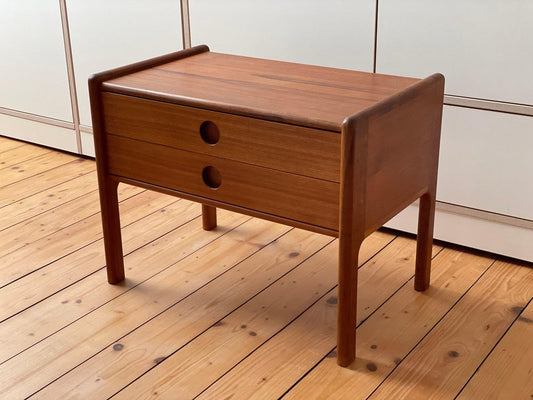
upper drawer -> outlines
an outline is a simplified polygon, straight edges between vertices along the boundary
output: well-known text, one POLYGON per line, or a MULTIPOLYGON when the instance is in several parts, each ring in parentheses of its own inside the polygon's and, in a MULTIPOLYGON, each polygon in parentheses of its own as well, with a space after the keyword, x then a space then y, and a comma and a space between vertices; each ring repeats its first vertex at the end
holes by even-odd
POLYGON ((461 0, 406 0, 402 1, 382 0, 379 5, 377 72, 404 76, 423 77, 434 72, 442 72, 446 78, 446 94, 472 97, 533 105, 533 80, 530 75, 533 68, 533 18, 533 0, 504 1, 500 0, 469 1, 461 0))
POLYGON ((216 112, 185 106, 104 92, 102 96, 106 132, 109 133, 176 148, 187 150, 320 179, 339 182, 340 174, 340 134, 332 132, 216 112))

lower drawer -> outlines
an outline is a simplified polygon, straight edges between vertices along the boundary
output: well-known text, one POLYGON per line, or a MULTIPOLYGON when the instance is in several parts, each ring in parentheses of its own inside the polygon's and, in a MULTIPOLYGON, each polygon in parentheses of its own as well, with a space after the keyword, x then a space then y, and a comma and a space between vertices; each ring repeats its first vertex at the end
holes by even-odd
POLYGON ((315 179, 211 156, 181 150, 113 135, 107 135, 108 171, 112 174, 153 184, 214 200, 274 215, 333 230, 338 230, 339 208, 339 183, 315 179))

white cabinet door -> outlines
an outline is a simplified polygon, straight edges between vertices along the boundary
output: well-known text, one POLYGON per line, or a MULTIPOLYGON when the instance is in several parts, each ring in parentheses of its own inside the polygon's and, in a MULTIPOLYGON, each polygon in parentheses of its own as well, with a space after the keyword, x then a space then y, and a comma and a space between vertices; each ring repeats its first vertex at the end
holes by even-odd
POLYGON ((67 0, 72 48, 81 125, 91 126, 91 120, 87 81, 89 76, 94 73, 182 49, 181 13, 179 0, 160 0, 156 1, 144 0, 67 0))
POLYGON ((212 51, 342 68, 371 71, 373 67, 373 56, 375 0, 332 0, 328 1, 310 0, 272 0, 268 1, 248 0, 190 0, 191 38, 193 44, 207 44, 212 51))
POLYGON ((70 100, 59 5, 58 0, 1 0, 0 5, 0 107, 7 108, 65 121, 72 121, 72 114, 70 100))
POLYGON ((444 108, 441 143, 437 198, 441 201, 526 219, 533 220, 533 117, 470 109, 450 106, 444 108))
POLYGON ((377 72, 418 77, 424 77, 434 72, 442 72, 446 78, 446 94, 457 95, 533 105, 533 14, 533 1, 528 0, 380 0, 379 5, 377 60, 377 72))

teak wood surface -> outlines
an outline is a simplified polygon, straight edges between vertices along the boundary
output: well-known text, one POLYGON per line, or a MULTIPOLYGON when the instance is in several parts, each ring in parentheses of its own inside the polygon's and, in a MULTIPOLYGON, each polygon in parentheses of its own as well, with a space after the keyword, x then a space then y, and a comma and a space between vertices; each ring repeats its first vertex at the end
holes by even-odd
POLYGON ((117 283, 125 279, 117 193, 120 181, 203 203, 203 228, 209 230, 216 228, 216 206, 317 232, 339 237, 338 343, 338 365, 347 366, 354 360, 357 299, 357 269, 360 247, 365 238, 414 201, 420 198, 415 276, 415 289, 421 291, 429 286, 437 172, 444 85, 444 77, 438 73, 421 80, 211 53, 204 45, 94 75, 89 82, 108 278, 109 283, 117 283))

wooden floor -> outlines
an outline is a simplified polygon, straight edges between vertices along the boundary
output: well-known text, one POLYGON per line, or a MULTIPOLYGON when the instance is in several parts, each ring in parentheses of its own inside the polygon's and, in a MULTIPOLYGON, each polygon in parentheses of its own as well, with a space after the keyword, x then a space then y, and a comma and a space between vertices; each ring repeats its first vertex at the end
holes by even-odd
POLYGON ((379 231, 365 241, 361 256, 357 361, 349 368, 339 368, 335 362, 336 284, 337 241, 331 238, 219 210, 219 228, 208 233, 201 229, 200 205, 128 186, 120 187, 121 209, 127 281, 115 286, 106 283, 97 187, 94 162, 0 137, 0 399, 38 398, 43 399, 163 398, 176 399, 365 399, 533 399, 533 267, 441 244, 434 247, 432 286, 425 294, 413 291, 415 242, 412 238, 379 231))

